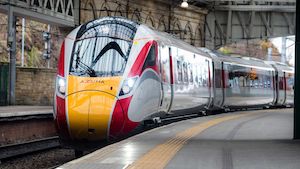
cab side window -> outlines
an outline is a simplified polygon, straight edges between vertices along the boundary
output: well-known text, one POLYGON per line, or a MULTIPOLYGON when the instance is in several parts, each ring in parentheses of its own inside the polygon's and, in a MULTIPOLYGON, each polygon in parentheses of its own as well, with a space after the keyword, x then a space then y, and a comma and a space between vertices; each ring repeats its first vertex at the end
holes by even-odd
POLYGON ((146 58, 146 60, 143 67, 143 70, 147 68, 148 67, 155 66, 156 62, 156 56, 155 52, 156 53, 155 49, 155 45, 152 45, 146 58))

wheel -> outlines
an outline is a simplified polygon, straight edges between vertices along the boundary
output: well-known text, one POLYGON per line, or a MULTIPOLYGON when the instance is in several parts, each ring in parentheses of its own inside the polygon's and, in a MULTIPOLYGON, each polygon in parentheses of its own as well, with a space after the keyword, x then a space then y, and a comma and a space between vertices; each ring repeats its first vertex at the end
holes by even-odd
POLYGON ((199 112, 198 111, 198 116, 202 117, 200 116, 206 116, 207 115, 207 111, 203 110, 199 112))
POLYGON ((75 157, 78 158, 82 157, 83 155, 83 151, 81 150, 74 150, 75 154, 75 157))

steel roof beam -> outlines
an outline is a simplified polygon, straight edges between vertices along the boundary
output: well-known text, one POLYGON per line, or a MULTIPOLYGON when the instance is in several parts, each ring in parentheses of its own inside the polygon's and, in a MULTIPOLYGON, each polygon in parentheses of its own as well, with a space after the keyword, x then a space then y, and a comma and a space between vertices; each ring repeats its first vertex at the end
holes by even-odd
POLYGON ((295 74, 294 99, 294 139, 300 140, 300 3, 297 3, 296 24, 296 31, 295 54, 295 74))
POLYGON ((24 1, 18 0, 0 0, 0 12, 2 12, 7 13, 8 11, 9 6, 13 6, 13 12, 15 16, 23 17, 28 18, 45 23, 61 26, 66 27, 73 27, 78 24, 79 8, 79 0, 59 0, 55 1, 51 0, 38 1, 28 0, 24 1), (50 9, 46 7, 49 3, 50 5, 50 9), (73 15, 69 15, 70 12, 73 15))
POLYGON ((207 0, 205 1, 209 3, 216 2, 228 2, 243 3, 249 3, 253 2, 262 3, 270 2, 275 3, 296 3, 296 0, 207 0))
POLYGON ((215 10, 226 11, 230 11, 228 10, 235 11, 248 11, 265 12, 295 12, 296 10, 294 5, 234 5, 236 6, 230 5, 219 5, 214 7, 215 10))

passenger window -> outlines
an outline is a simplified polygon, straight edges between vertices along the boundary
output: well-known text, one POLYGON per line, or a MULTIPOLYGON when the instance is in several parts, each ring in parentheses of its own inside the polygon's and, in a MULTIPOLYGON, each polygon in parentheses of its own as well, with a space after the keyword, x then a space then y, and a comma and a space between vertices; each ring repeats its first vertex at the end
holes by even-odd
POLYGON ((187 63, 184 62, 183 65, 183 73, 184 77, 182 78, 184 78, 184 82, 188 82, 188 76, 187 63))
POLYGON ((287 76, 286 81, 287 87, 286 85, 287 90, 292 90, 293 92, 294 86, 293 88, 294 84, 294 74, 292 73, 288 73, 287 76))
POLYGON ((207 87, 208 85, 208 79, 209 81, 208 77, 209 79, 208 74, 208 68, 206 65, 204 68, 203 74, 204 72, 203 77, 204 78, 206 79, 203 79, 203 86, 207 87))
POLYGON ((198 72, 197 70, 198 74, 198 82, 199 86, 203 86, 203 79, 202 74, 202 70, 200 65, 197 66, 198 72))
POLYGON ((161 73, 162 81, 168 83, 170 83, 170 72, 169 55, 169 48, 165 46, 166 47, 162 47, 160 48, 161 60, 161 73))
POLYGON ((189 62, 189 67, 188 65, 189 69, 188 67, 189 73, 189 82, 192 83, 193 83, 193 72, 191 64, 189 62))
POLYGON ((195 76, 195 81, 198 85, 198 74, 197 65, 194 65, 193 71, 195 76))
POLYGON ((284 78, 283 77, 279 77, 279 90, 284 90, 284 78))
POLYGON ((150 49, 145 62, 143 68, 143 70, 150 66, 155 66, 156 62, 155 47, 153 44, 150 49))
POLYGON ((182 66, 181 62, 177 60, 177 66, 178 78, 178 82, 182 82, 183 81, 182 78, 182 66))
POLYGON ((245 87, 245 79, 243 75, 242 77, 242 72, 239 74, 241 74, 238 79, 240 81, 238 83, 240 87, 245 87))

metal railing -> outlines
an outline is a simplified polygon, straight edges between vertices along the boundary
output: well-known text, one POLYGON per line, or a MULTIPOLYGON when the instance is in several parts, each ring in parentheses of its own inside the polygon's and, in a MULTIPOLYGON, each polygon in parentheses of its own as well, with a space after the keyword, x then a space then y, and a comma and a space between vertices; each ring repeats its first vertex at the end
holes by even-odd
POLYGON ((0 0, 0 12, 4 12, 8 11, 8 6, 12 6, 14 15, 22 17, 26 17, 30 18, 34 20, 45 22, 67 27, 73 27, 78 24, 79 20, 79 0, 55 0, 57 1, 49 0, 41 0, 37 1, 29 0, 0 0))

